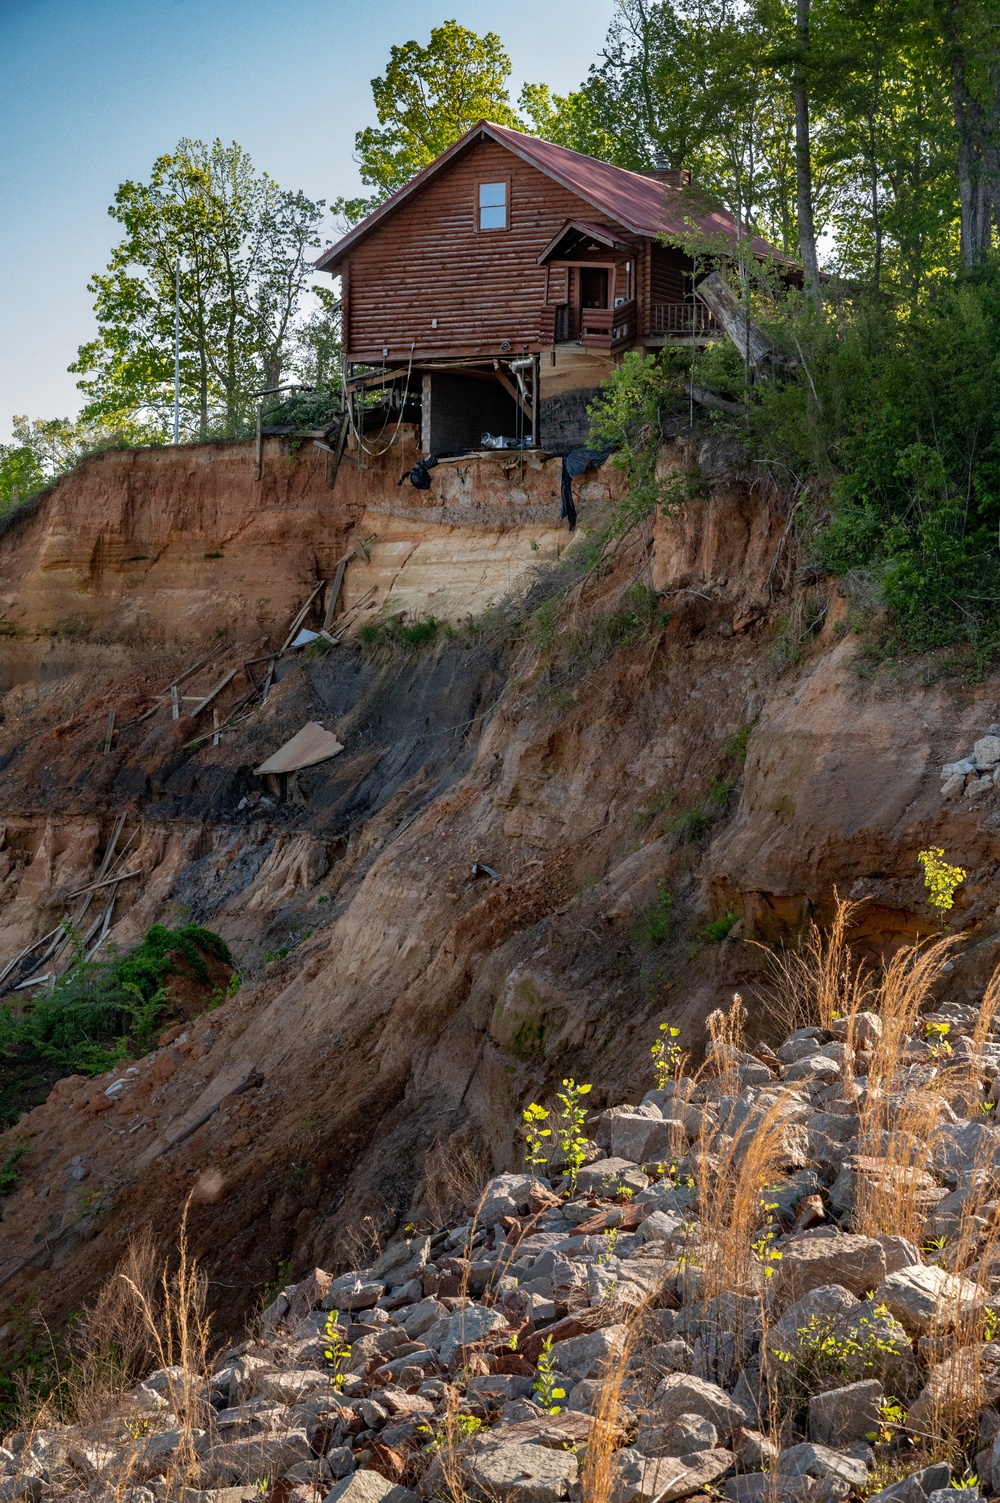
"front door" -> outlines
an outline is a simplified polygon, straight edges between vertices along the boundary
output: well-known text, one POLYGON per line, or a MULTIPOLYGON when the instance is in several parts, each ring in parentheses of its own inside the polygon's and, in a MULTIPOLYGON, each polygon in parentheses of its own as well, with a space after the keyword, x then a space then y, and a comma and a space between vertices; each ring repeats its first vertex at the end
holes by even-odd
POLYGON ((607 267, 585 267, 580 268, 580 301, 581 309, 608 309, 609 275, 607 267))

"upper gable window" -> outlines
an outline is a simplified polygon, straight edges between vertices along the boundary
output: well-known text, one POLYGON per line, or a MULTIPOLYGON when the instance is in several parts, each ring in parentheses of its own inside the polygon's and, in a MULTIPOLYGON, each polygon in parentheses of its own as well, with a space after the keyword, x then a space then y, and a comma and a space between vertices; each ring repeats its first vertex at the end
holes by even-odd
POLYGON ((508 184, 505 180, 500 182, 480 183, 478 190, 478 213, 477 224, 479 230, 505 230, 508 226, 508 184))

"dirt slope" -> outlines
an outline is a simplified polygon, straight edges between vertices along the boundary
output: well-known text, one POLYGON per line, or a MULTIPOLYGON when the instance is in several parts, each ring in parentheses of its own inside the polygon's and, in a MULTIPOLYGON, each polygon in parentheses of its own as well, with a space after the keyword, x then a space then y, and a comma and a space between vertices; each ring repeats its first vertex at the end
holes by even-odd
MULTIPOLYGON (((874 947, 927 926, 915 852, 933 840, 970 871, 957 908, 971 941, 951 980, 960 997, 997 957, 997 796, 941 804, 937 772, 998 718, 996 678, 971 686, 857 674, 858 640, 836 632, 846 606, 830 583, 827 622, 798 665, 779 674, 771 653, 784 600, 774 595, 786 519, 767 499, 719 479, 705 450, 711 494, 631 544, 612 571, 592 573, 542 625, 443 641, 423 656, 371 658, 352 646, 287 666, 265 709, 238 733, 191 752, 191 724, 155 715, 105 758, 94 752, 108 707, 162 685, 216 630, 213 611, 187 612, 182 576, 173 607, 188 636, 184 653, 148 620, 158 589, 133 589, 129 631, 108 611, 80 647, 70 638, 59 678, 24 668, 41 639, 36 629, 2 644, 22 666, 4 700, 0 940, 6 957, 58 919, 67 895, 91 879, 120 808, 140 879, 123 899, 114 939, 130 944, 155 920, 194 919, 224 935, 247 978, 239 996, 145 1059, 109 1098, 110 1078, 66 1080, 5 1138, 31 1141, 18 1189, 3 1204, 0 1274, 11 1323, 39 1304, 54 1322, 79 1305, 115 1264, 129 1231, 144 1223, 167 1245, 191 1187, 214 1185, 194 1209, 192 1230, 223 1324, 237 1325, 280 1259, 334 1267, 352 1238, 390 1230, 427 1206, 424 1172, 438 1185, 468 1152, 499 1169, 514 1163, 518 1110, 567 1072, 594 1082, 593 1102, 625 1099, 664 1016, 694 1040, 706 1012, 738 988, 756 997, 762 953, 745 941, 779 937, 828 902, 832 886, 869 898, 861 936, 874 947), (321 719, 346 745, 343 757, 301 775, 299 799, 280 803, 263 794, 251 768, 307 719, 321 719), (636 581, 663 592, 659 612, 635 629, 622 625, 636 581), (697 938, 705 923, 732 908, 744 921, 722 944, 697 938), (734 735, 752 724, 744 768, 732 747, 734 735), (472 876, 474 862, 500 874, 472 876)), ((38 543, 53 531, 44 507, 26 529, 0 543, 15 614, 43 574, 38 543)), ((304 513, 280 586, 288 615, 303 595, 298 549, 319 551, 304 513)), ((344 515, 331 522, 321 570, 354 533, 344 515)), ((241 520, 247 570, 260 541, 257 517, 241 520)), ((550 514, 516 528, 519 549, 555 520, 550 514)), ((82 517, 74 558, 94 558, 82 517)), ((194 547, 169 518, 170 548, 194 547)))

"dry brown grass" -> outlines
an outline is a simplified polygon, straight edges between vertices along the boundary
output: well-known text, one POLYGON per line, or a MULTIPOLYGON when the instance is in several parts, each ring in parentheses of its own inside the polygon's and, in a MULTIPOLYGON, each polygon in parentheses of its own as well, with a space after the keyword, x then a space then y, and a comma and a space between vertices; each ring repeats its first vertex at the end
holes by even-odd
POLYGON ((739 1093, 739 1054, 744 1050, 747 1013, 740 994, 735 993, 728 1011, 717 1010, 708 1016, 706 1026, 710 1040, 703 1069, 717 1078, 719 1091, 726 1095, 734 1095, 739 1093))
POLYGON ((767 1279, 768 1230, 772 1219, 766 1190, 779 1178, 788 1156, 784 1141, 785 1120, 778 1102, 748 1117, 732 1137, 723 1137, 707 1127, 702 1137, 700 1158, 702 1166, 698 1198, 702 1244, 699 1257, 704 1299, 712 1299, 728 1293, 761 1295, 767 1279))
POLYGON ((626 1328, 624 1337, 619 1337, 608 1359, 590 1419, 586 1449, 581 1470, 583 1503, 608 1503, 612 1495, 615 1473, 614 1457, 621 1430, 622 1392, 633 1348, 634 1333, 640 1328, 643 1306, 633 1310, 625 1322, 626 1328))
POLYGON ((461 1133, 437 1139, 425 1156, 423 1182, 419 1209, 432 1226, 439 1227, 463 1214, 467 1206, 476 1202, 492 1172, 487 1151, 481 1143, 461 1133))
POLYGON ((930 1137, 943 1109, 941 1100, 919 1079, 910 1085, 907 1053, 922 1006, 930 999, 955 940, 945 936, 929 944, 902 947, 885 966, 870 995, 873 1010, 880 1019, 881 1032, 872 1049, 859 1112, 859 1141, 863 1152, 871 1161, 859 1175, 853 1225, 863 1235, 901 1235, 920 1245, 928 1207, 930 1137))
POLYGON ((167 1485, 184 1485, 198 1473, 194 1431, 202 1427, 205 1417, 204 1385, 210 1373, 210 1320, 206 1312, 207 1280, 188 1247, 189 1198, 183 1209, 179 1231, 177 1262, 173 1273, 166 1264, 161 1272, 155 1298, 150 1295, 126 1275, 121 1276, 131 1290, 145 1324, 158 1366, 169 1373, 165 1392, 172 1412, 177 1418, 181 1440, 167 1473, 167 1485))
POLYGON ((120 1397, 156 1365, 156 1348, 136 1291, 146 1301, 155 1300, 159 1270, 159 1255, 148 1229, 129 1241, 128 1248, 113 1277, 102 1287, 95 1302, 77 1324, 71 1336, 70 1349, 73 1362, 67 1381, 66 1402, 74 1422, 86 1425, 104 1421, 119 1407, 120 1397))
POLYGON ((869 1007, 873 995, 871 979, 863 963, 854 959, 849 948, 848 935, 861 904, 841 898, 834 888, 834 914, 830 926, 824 931, 811 919, 796 949, 786 948, 777 955, 765 946, 757 944, 766 953, 773 976, 773 991, 768 999, 769 1009, 782 1039, 799 1028, 814 1026, 829 1029, 836 1018, 848 1018, 869 1007))

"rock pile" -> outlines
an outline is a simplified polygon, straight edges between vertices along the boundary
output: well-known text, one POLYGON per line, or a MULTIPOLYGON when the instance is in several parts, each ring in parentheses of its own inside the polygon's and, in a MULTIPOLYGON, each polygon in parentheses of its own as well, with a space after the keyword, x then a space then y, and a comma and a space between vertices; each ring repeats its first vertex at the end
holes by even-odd
POLYGON ((949 799, 963 796, 973 800, 980 798, 1000 783, 1000 724, 990 725, 986 734, 975 742, 971 756, 944 765, 941 769, 942 783, 941 796, 949 799))
POLYGON ((594 1135, 575 1180, 499 1174, 463 1220, 393 1242, 371 1265, 333 1277, 319 1268, 274 1298, 252 1338, 221 1355, 207 1375, 169 1368, 149 1374, 101 1424, 41 1428, 8 1436, 0 1455, 0 1499, 86 1498, 97 1503, 236 1503, 266 1495, 283 1503, 410 1503, 441 1498, 499 1503, 670 1503, 706 1492, 735 1503, 835 1503, 863 1496, 881 1503, 945 1503, 975 1468, 967 1499, 1000 1492, 1000 1323, 991 1305, 1000 1267, 992 1258, 1000 1188, 1000 1133, 988 1112, 1000 1084, 1000 1035, 976 1026, 976 1009, 957 1005, 930 1014, 950 1027, 948 1046, 925 1043, 926 1016, 902 1042, 891 1078, 872 1083, 884 1023, 873 1012, 794 1032, 777 1051, 718 1045, 698 1079, 681 1078, 590 1120, 594 1135), (728 1208, 717 1205, 724 1163, 738 1166, 727 1192, 735 1202, 747 1188, 738 1179, 768 1134, 778 1146, 729 1288, 712 1275, 728 1208), (866 1185, 894 1183, 890 1149, 909 1133, 921 1150, 897 1185, 900 1206, 919 1204, 924 1230, 916 1240, 858 1225, 866 1185), (897 1113, 897 1139, 873 1141, 873 1095, 897 1113), (922 1138, 907 1127, 915 1092, 934 1107, 935 1125, 922 1138))

